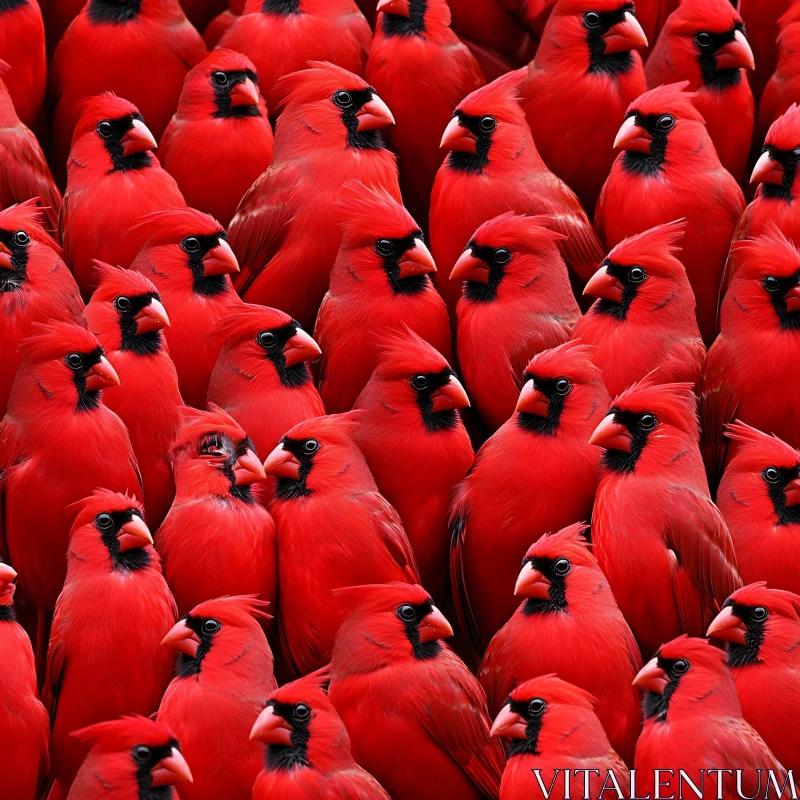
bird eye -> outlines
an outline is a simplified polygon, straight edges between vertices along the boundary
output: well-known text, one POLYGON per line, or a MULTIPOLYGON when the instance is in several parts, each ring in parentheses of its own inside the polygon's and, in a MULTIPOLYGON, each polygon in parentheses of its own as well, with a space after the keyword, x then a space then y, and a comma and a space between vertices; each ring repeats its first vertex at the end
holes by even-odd
POLYGON ((630 269, 629 272, 629 280, 634 283, 638 283, 643 281, 645 279, 646 275, 645 271, 640 267, 637 266, 630 269))
POLYGON ((570 572, 571 568, 571 562, 566 558, 563 557, 556 560, 553 565, 553 570, 555 574, 561 576, 565 575, 570 572))
POLYGON ((425 391, 429 386, 429 380, 425 374, 419 374, 412 377, 411 382, 413 388, 419 391, 425 391))
POLYGON ((494 260, 495 264, 500 265, 504 265, 508 263, 511 257, 511 253, 506 249, 502 248, 494 251, 494 260))
POLYGON ((561 378, 555 381, 555 386, 556 390, 559 395, 565 395, 569 393, 571 389, 571 385, 569 381, 565 378, 561 378))
POLYGON ((76 371, 80 369, 84 366, 84 360, 82 355, 77 353, 72 353, 67 355, 65 361, 67 365, 71 369, 76 371))
POLYGON ((216 619, 210 618, 205 620, 204 620, 201 627, 202 633, 209 636, 214 634, 220 629, 221 625, 216 619))
POLYGON ((22 230, 17 230, 13 235, 13 240, 16 245, 20 247, 27 247, 30 242, 30 237, 26 232, 22 230))
POLYGON ((529 712, 531 716, 537 717, 543 714, 547 707, 547 703, 543 699, 539 698, 533 698, 529 704, 529 712))
POLYGON ((294 717, 299 720, 307 720, 311 715, 311 711, 309 707, 302 703, 300 703, 295 706, 294 713, 294 717))
POLYGON ((200 249, 200 242, 196 237, 190 236, 184 239, 181 243, 181 247, 188 253, 197 253, 200 249))
POLYGON ((256 338, 259 345, 267 349, 273 348, 277 343, 277 338, 275 334, 270 331, 261 331, 256 338))
POLYGON ((130 298, 123 296, 118 296, 114 301, 114 305, 117 310, 123 312, 130 310, 131 304, 130 298))
POLYGON ((674 663, 673 668, 673 672, 678 675, 683 674, 688 671, 690 665, 688 661, 684 659, 679 659, 674 663))
POLYGON ((110 138, 114 131, 113 125, 109 120, 104 120, 99 122, 96 128, 97 132, 104 138, 110 138))
POLYGON ((800 147, 796 148, 791 151, 791 157, 792 161, 796 161, 794 162, 800 161, 800 147))
POLYGON ((395 249, 393 242, 387 239, 381 239, 377 241, 375 246, 377 253, 383 257, 389 257, 394 253, 395 249))
POLYGON ((706 32, 698 32, 695 37, 695 41, 700 48, 705 49, 709 48, 712 44, 712 38, 710 34, 706 32))
POLYGON ((314 439, 308 439, 304 441, 302 446, 303 454, 308 455, 312 455, 318 451, 320 447, 320 445, 318 441, 314 439))
POLYGON ((404 604, 397 608, 397 616, 405 622, 410 622, 415 620, 417 616, 416 611, 412 605, 404 604))
POLYGON ((659 118, 656 124, 658 129, 662 131, 669 131, 674 127, 675 123, 675 119, 672 115, 666 114, 659 118))
POLYGON ((225 73, 221 71, 217 71, 212 74, 212 79, 215 84, 219 86, 225 85, 227 81, 227 77, 225 73))
POLYGON ((222 446, 220 437, 216 434, 209 434, 202 441, 200 450, 200 454, 209 454, 216 455, 220 453, 222 446))
POLYGON ((655 428, 658 424, 656 419, 654 415, 650 414, 644 414, 640 419, 640 427, 644 430, 651 430, 655 428))
POLYGON ((765 620, 768 616, 768 612, 766 608, 762 607, 756 607, 752 609, 751 618, 756 621, 761 621, 765 620))
POLYGON ((767 482, 772 483, 777 483, 779 479, 780 475, 778 469, 774 467, 767 467, 762 471, 762 476, 767 482))
POLYGON ((598 27, 601 23, 601 18, 599 13, 595 11, 588 11, 584 13, 583 20, 585 27, 592 29, 598 27))
POLYGON ((353 101, 350 93, 343 90, 341 90, 336 92, 333 96, 333 100, 335 104, 342 108, 346 108, 351 106, 353 101))
POLYGON ((149 747, 142 745, 135 747, 133 751, 133 756, 136 761, 142 763, 146 763, 150 759, 151 755, 151 750, 149 747))
POLYGON ((486 115, 481 118, 479 123, 479 127, 482 132, 488 133, 494 131, 497 126, 495 118, 489 115, 486 115))
POLYGON ((766 276, 762 282, 763 287, 769 292, 772 293, 778 292, 780 288, 780 284, 777 278, 773 276, 766 276))
POLYGON ((113 525, 113 520, 111 516, 107 513, 101 513, 96 517, 95 521, 98 528, 102 530, 106 530, 110 529, 113 525))

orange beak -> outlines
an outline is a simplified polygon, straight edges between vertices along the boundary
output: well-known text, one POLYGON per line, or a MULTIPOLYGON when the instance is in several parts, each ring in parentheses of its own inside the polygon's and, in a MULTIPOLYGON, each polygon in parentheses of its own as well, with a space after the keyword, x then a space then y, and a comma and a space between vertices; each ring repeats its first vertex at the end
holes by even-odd
POLYGON ((282 351, 285 361, 286 367, 290 367, 303 362, 313 361, 321 356, 321 349, 312 337, 302 329, 298 328, 296 332, 286 343, 282 351))
POLYGON ((786 499, 786 506, 789 507, 800 505, 800 478, 797 478, 792 481, 784 488, 784 492, 786 499))
POLYGON ((250 732, 250 739, 258 740, 269 745, 282 745, 291 746, 291 735, 293 728, 284 718, 274 712, 272 706, 267 706, 259 715, 250 732))
POLYGON ((747 645, 746 636, 747 628, 743 620, 734 614, 732 607, 726 605, 714 619, 709 627, 706 636, 742 645, 747 645))
POLYGON ((245 81, 237 83, 232 87, 229 94, 231 107, 250 106, 258 106, 260 99, 259 91, 252 79, 248 78, 245 81))
POLYGON ((649 154, 652 142, 652 136, 642 127, 636 123, 636 118, 632 116, 627 118, 619 130, 614 141, 614 148, 629 151, 636 151, 649 154))
POLYGON ((219 239, 217 245, 210 250, 202 259, 203 267, 203 273, 205 277, 216 275, 221 275, 239 272, 239 265, 235 255, 227 241, 224 239, 219 239))
POLYGON ((17 577, 17 572, 12 567, 7 564, 0 562, 0 596, 4 593, 8 587, 17 577))
POLYGON ((632 684, 643 690, 663 694, 666 687, 669 683, 665 672, 662 668, 658 666, 657 658, 652 658, 639 672, 635 677, 632 684))
POLYGON ((520 715, 512 711, 510 705, 505 705, 495 719, 491 727, 490 735, 506 738, 523 739, 527 739, 526 724, 520 715))
POLYGON ((120 141, 123 149, 123 154, 125 157, 139 153, 151 151, 157 148, 157 143, 151 132, 141 120, 134 120, 131 129, 124 134, 120 141))
POLYGON ((399 278, 402 279, 415 275, 426 274, 436 272, 436 266, 431 254, 422 239, 415 239, 412 247, 405 252, 402 259, 398 262, 399 272, 399 278))
POLYGON ((528 598, 535 599, 550 600, 550 581, 544 576, 542 572, 534 568, 532 562, 527 562, 522 568, 517 579, 514 592, 515 596, 522 596, 528 598))
POLYGON ((520 393, 515 410, 518 412, 527 413, 547 419, 549 412, 549 400, 542 392, 536 389, 533 380, 527 380, 524 385, 520 393))
POLYGON ((784 168, 778 161, 773 159, 768 151, 762 153, 756 163, 750 178, 750 183, 767 183, 779 185, 783 185, 784 175, 784 168))
POLYGON ((734 39, 726 44, 714 53, 716 70, 728 69, 743 68, 753 71, 755 67, 754 54, 744 34, 740 31, 736 31, 734 35, 734 39))
POLYGON ((440 143, 440 148, 452 151, 457 151, 475 154, 477 145, 477 139, 475 135, 460 123, 458 116, 454 116, 447 125, 440 143))
POLYGON ((800 286, 794 286, 784 296, 784 300, 786 304, 787 311, 792 312, 800 310, 800 286))
POLYGON ((467 248, 458 259, 453 268, 450 274, 450 280, 470 281, 479 282, 484 284, 488 283, 490 275, 489 265, 482 260, 473 256, 471 250, 467 248))
POLYGON ((142 308, 134 318, 137 324, 136 335, 141 335, 162 329, 170 326, 170 320, 163 305, 159 300, 152 298, 149 304, 142 308))
POLYGON ((266 479, 266 473, 264 468, 257 456, 253 450, 247 449, 245 453, 238 457, 234 469, 234 477, 236 485, 249 485, 262 480, 266 479))
POLYGON ((608 414, 597 427, 590 438, 589 443, 610 450, 616 450, 631 453, 631 434, 625 426, 615 421, 613 414, 608 414))
POLYGON ((644 32, 636 17, 631 12, 626 12, 622 21, 611 27, 602 37, 605 43, 605 55, 621 52, 641 49, 648 47, 648 41, 644 32))
POLYGON ((395 124, 395 120, 389 108, 377 94, 373 94, 372 99, 363 105, 360 110, 356 113, 357 123, 357 130, 361 131, 382 129, 391 125, 395 124))
POLYGON ((143 547, 153 544, 153 538, 148 527, 142 518, 135 514, 133 514, 131 520, 122 525, 117 535, 120 552, 143 547))
POLYGON ((421 620, 418 629, 420 642, 423 643, 443 639, 453 636, 453 629, 442 613, 434 606, 430 612, 421 620))
POLYGON ((0 268, 12 270, 13 269, 12 260, 13 252, 4 244, 0 242, 0 268))
POLYGON ((177 622, 162 640, 161 644, 171 647, 175 650, 196 659, 197 650, 200 644, 200 640, 196 633, 191 630, 183 619, 177 622))
POLYGON ((617 303, 621 303, 624 290, 623 286, 617 278, 607 272, 607 267, 603 266, 589 279, 582 293, 599 299, 605 299, 617 303))
POLYGON ((102 389, 109 386, 120 385, 120 380, 114 368, 106 358, 102 356, 99 362, 92 366, 85 374, 86 386, 86 391, 94 391, 102 389))
POLYGON ((300 477, 299 472, 301 465, 297 458, 289 451, 283 448, 283 444, 279 444, 269 455, 263 465, 265 473, 273 476, 277 478, 285 478, 299 480, 300 477))
POLYGON ((432 404, 434 413, 449 410, 454 410, 471 406, 470 402, 463 386, 457 378, 451 375, 448 382, 434 391, 431 395, 432 404))
POLYGON ((407 18, 410 18, 410 4, 409 0, 379 0, 377 7, 377 11, 407 18))
POLYGON ((169 756, 162 759, 157 763, 151 771, 151 786, 156 787, 160 786, 173 785, 180 782, 192 782, 193 778, 188 765, 180 751, 177 748, 173 747, 169 756))

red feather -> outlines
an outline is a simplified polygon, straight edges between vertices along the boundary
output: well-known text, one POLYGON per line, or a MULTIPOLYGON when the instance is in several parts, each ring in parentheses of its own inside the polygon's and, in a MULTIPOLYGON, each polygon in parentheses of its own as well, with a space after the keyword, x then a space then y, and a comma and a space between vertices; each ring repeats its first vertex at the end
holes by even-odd
POLYGON ((19 117, 27 128, 38 129, 47 82, 47 66, 45 46, 45 31, 41 8, 35 0, 6 4, 0 14, 0 52, 5 63, 11 68, 3 77, 19 117))

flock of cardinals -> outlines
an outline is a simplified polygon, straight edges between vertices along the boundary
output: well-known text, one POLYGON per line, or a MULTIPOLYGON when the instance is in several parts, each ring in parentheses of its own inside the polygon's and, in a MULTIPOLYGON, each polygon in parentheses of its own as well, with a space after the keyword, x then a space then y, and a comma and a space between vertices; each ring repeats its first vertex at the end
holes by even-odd
POLYGON ((800 770, 800 106, 800 0, 535 0, 305 0, 109 0, 0 0, 0 795, 6 800, 451 800, 670 796, 680 775, 686 798, 798 797, 800 770))

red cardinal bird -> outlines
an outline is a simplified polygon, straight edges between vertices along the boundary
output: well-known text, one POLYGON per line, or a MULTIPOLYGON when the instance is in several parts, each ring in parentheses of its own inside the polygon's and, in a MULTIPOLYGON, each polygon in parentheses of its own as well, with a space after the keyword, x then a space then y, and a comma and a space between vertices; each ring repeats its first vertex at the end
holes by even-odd
POLYGON ((705 455, 711 478, 720 476, 723 462, 730 459, 736 452, 736 442, 725 448, 722 436, 724 425, 736 418, 760 430, 777 435, 793 447, 800 447, 800 418, 796 412, 800 401, 800 380, 795 379, 796 367, 800 358, 800 252, 776 227, 768 226, 768 232, 756 239, 734 243, 737 267, 721 307, 720 319, 721 334, 709 351, 704 367, 701 384, 701 404, 705 455))
POLYGON ((357 798, 361 800, 390 800, 389 796, 372 776, 359 766, 352 757, 349 734, 320 684, 328 678, 326 674, 314 673, 280 688, 272 694, 252 729, 250 736, 266 745, 263 768, 254 785, 253 800, 275 800, 278 796, 298 800, 317 800, 321 798, 357 798))
POLYGON ((73 734, 91 749, 76 778, 66 800, 140 800, 148 793, 162 800, 179 800, 177 792, 173 787, 176 783, 192 782, 192 774, 173 733, 163 724, 140 716, 128 716, 117 720, 106 721, 77 731, 73 734))
POLYGON ((800 639, 800 596, 790 592, 769 588, 762 582, 745 586, 733 593, 709 628, 707 635, 726 642, 728 664, 735 683, 744 718, 756 729, 784 767, 800 775, 800 738, 795 721, 800 710, 800 696, 796 690, 800 679, 800 660, 796 654, 797 644, 800 639))
POLYGON ((163 170, 151 152, 156 145, 153 135, 144 123, 138 109, 128 101, 109 93, 84 101, 84 111, 76 128, 68 169, 68 181, 60 221, 60 229, 66 261, 70 266, 86 299, 96 284, 92 266, 95 259, 125 267, 129 266, 149 235, 150 228, 140 228, 137 235, 122 235, 144 215, 167 208, 185 207, 185 202, 173 178, 163 170))
POLYGON ((278 479, 275 499, 270 507, 278 530, 281 638, 286 659, 296 673, 305 674, 326 664, 330 659, 334 638, 343 618, 341 611, 333 604, 332 590, 369 581, 418 581, 418 573, 413 553, 398 514, 379 493, 365 460, 353 440, 354 419, 334 416, 309 420, 292 427, 264 463, 265 471, 278 479))
POLYGON ((73 132, 81 117, 80 100, 103 92, 111 91, 135 104, 146 118, 156 140, 160 138, 175 110, 186 73, 205 57, 206 50, 200 34, 187 20, 177 0, 88 0, 58 44, 51 63, 50 90, 53 100, 51 128, 53 134, 51 162, 61 178, 68 159, 73 132))
POLYGON ((422 582, 435 597, 442 597, 446 591, 449 553, 448 512, 453 489, 465 477, 474 460, 474 452, 458 410, 469 405, 469 400, 449 364, 440 353, 408 329, 384 339, 376 369, 354 406, 359 412, 353 438, 365 457, 381 493, 398 512, 415 554, 422 582))
POLYGON ((23 355, 18 346, 20 341, 33 332, 33 324, 37 322, 59 321, 70 322, 80 320, 83 304, 75 280, 61 259, 61 249, 42 227, 42 213, 32 200, 0 211, 0 414, 4 415, 13 382, 23 355))
POLYGON ((17 800, 37 800, 44 778, 49 768, 48 750, 50 730, 48 714, 39 699, 34 656, 28 635, 16 621, 13 605, 16 571, 0 561, 0 647, 4 656, 0 661, 0 691, 4 697, 0 721, 5 740, 0 755, 0 767, 2 771, 4 791, 17 800))
POLYGON ((188 204, 209 213, 227 227, 243 195, 270 164, 273 148, 273 132, 267 116, 267 107, 258 90, 258 75, 252 62, 244 56, 229 50, 218 50, 211 53, 187 75, 176 113, 167 127, 160 142, 159 158, 164 167, 176 180, 188 204))
POLYGON ((708 131, 723 166, 741 183, 751 146, 755 114, 755 104, 746 71, 755 69, 753 53, 744 32, 744 25, 741 17, 730 0, 682 0, 679 6, 669 17, 646 63, 645 72, 650 88, 688 79, 688 88, 694 92, 694 105, 706 122, 708 131))
POLYGON ((517 96, 527 74, 527 69, 519 69, 468 95, 457 107, 441 141, 441 146, 449 152, 436 177, 431 198, 430 233, 434 258, 440 271, 435 281, 454 317, 461 285, 447 279, 469 239, 481 224, 509 210, 524 214, 544 214, 553 216, 552 227, 566 236, 560 246, 568 267, 585 282, 603 258, 603 248, 575 194, 547 168, 536 148, 517 96))
POLYGON ((752 77, 753 93, 758 100, 764 87, 775 68, 777 57, 776 40, 779 33, 778 20, 790 6, 792 0, 737 0, 755 56, 756 70, 752 77))
POLYGON ((181 800, 205 800, 212 797, 223 797, 227 800, 251 800, 254 783, 263 763, 261 745, 248 739, 250 732, 268 698, 277 688, 273 672, 273 656, 258 620, 265 617, 266 604, 250 596, 233 596, 210 600, 195 607, 168 632, 162 643, 178 652, 178 674, 167 689, 158 712, 158 720, 176 731, 188 760, 194 765, 193 784, 181 789, 181 800))
POLYGON ((589 518, 599 476, 599 453, 587 443, 610 401, 599 370, 591 363, 591 348, 570 342, 536 356, 527 366, 516 412, 479 450, 472 469, 456 493, 451 518, 453 542, 451 573, 458 613, 475 649, 482 654, 492 637, 513 614, 518 604, 513 594, 520 563, 529 545, 543 534, 589 518))
POLYGON ((740 573, 744 582, 766 580, 771 588, 800 592, 800 577, 793 565, 800 562, 800 452, 776 437, 765 434, 738 421, 726 428, 726 436, 738 442, 738 451, 725 470, 717 494, 717 504, 731 533, 740 573))
POLYGON ((10 559, 18 566, 23 593, 39 613, 36 653, 42 659, 46 653, 45 626, 47 612, 53 610, 66 574, 67 543, 72 519, 67 507, 84 498, 101 485, 116 491, 140 494, 140 479, 127 431, 121 420, 101 402, 102 388, 119 384, 118 376, 104 354, 96 337, 83 327, 65 322, 38 327, 37 333, 20 343, 25 357, 14 382, 6 415, 0 426, 0 465, 3 469, 3 526, 10 559))
POLYGON ((280 104, 282 92, 277 84, 280 78, 296 71, 305 69, 308 62, 313 60, 329 62, 358 75, 363 75, 372 36, 369 25, 353 0, 246 0, 242 16, 238 17, 222 37, 218 46, 241 52, 251 59, 256 66, 269 108, 275 114, 280 104))
POLYGON ((545 217, 516 216, 509 212, 485 223, 473 234, 466 249, 454 266, 449 279, 463 283, 462 295, 457 304, 457 337, 458 359, 475 408, 488 429, 493 432, 512 416, 522 386, 522 374, 530 359, 538 353, 564 343, 581 314, 572 292, 567 269, 557 247, 564 237, 550 229, 551 221, 545 217))
POLYGON ((615 750, 629 763, 633 763, 634 748, 640 727, 639 693, 630 684, 642 665, 638 646, 585 539, 587 525, 576 523, 556 533, 543 535, 526 553, 514 593, 524 600, 512 617, 490 642, 482 662, 479 678, 487 694, 490 715, 497 714, 516 685, 531 678, 554 672, 597 697, 596 712, 615 750), (586 645, 590 640, 600 643, 599 647, 586 645))
POLYGON ((356 75, 327 63, 312 62, 312 68, 285 77, 280 83, 283 112, 276 127, 275 151, 272 165, 245 195, 230 226, 231 244, 242 262, 243 272, 236 286, 246 301, 279 307, 310 330, 329 282, 330 272, 341 242, 341 209, 335 204, 344 182, 352 178, 376 189, 386 189, 396 201, 401 202, 395 157, 384 147, 380 130, 395 122, 390 110, 370 86, 356 75))
POLYGON ((385 191, 375 191, 360 184, 348 184, 344 189, 339 203, 342 227, 342 243, 330 276, 330 288, 321 305, 314 334, 322 349, 319 373, 320 394, 329 413, 349 412, 375 368, 378 358, 378 343, 385 333, 406 325, 452 361, 452 339, 446 306, 428 277, 436 268, 419 227, 404 208, 385 191))
POLYGON ((629 106, 627 117, 615 139, 615 147, 621 149, 599 199, 595 219, 600 235, 612 248, 625 238, 655 226, 684 217, 688 220, 681 258, 696 296, 699 328, 707 345, 711 343, 717 331, 717 311, 720 282, 734 229, 744 209, 744 196, 733 177, 721 166, 701 116, 692 103, 692 94, 682 91, 688 84, 684 82, 654 89, 641 96, 629 106))
POLYGON ((12 69, 3 76, 16 111, 24 125, 34 129, 38 127, 47 83, 47 68, 44 24, 41 10, 36 0, 5 0, 0 11, 0 50, 4 62, 12 69))
POLYGON ((453 635, 452 628, 423 587, 393 583, 385 585, 360 586, 341 591, 341 605, 350 611, 338 634, 332 656, 329 698, 347 727, 357 762, 376 777, 394 800, 428 799, 449 800, 497 799, 504 758, 499 742, 490 738, 485 696, 476 678, 442 640, 453 635))
POLYGON ((445 0, 381 0, 378 4, 379 14, 366 68, 366 77, 390 106, 395 117, 395 126, 386 133, 389 144, 399 157, 400 184, 405 202, 414 217, 427 225, 429 201, 435 175, 444 158, 439 146, 442 132, 450 120, 454 108, 465 96, 486 83, 475 57, 450 28, 450 10, 445 0), (438 76, 434 83, 427 80, 430 75, 438 76))
POLYGON ((161 524, 173 500, 175 489, 167 454, 175 438, 181 422, 182 401, 179 390, 177 373, 166 349, 162 330, 169 325, 169 319, 154 284, 137 272, 98 263, 99 284, 84 312, 85 319, 113 363, 123 386, 107 388, 102 400, 126 425, 142 476, 145 508, 148 522, 154 531, 161 524))
POLYGON ((158 549, 164 560, 165 576, 175 596, 180 613, 185 613, 199 603, 221 595, 251 593, 273 604, 276 594, 275 525, 268 512, 257 502, 258 494, 251 489, 252 484, 264 478, 264 471, 244 430, 224 411, 212 405, 210 413, 188 409, 171 454, 176 484, 175 502, 157 533, 158 549))
MULTIPOLYGON (((303 420, 325 415, 325 408, 312 379, 308 363, 318 358, 321 352, 315 341, 290 317, 279 310, 261 306, 244 304, 218 323, 216 333, 224 343, 209 383, 208 401, 224 409, 246 430, 257 451, 264 454, 272 451, 284 433, 303 420)), ((274 480, 270 478, 263 488, 261 499, 265 506, 271 500, 274 490, 274 480)))
POLYGON ((583 293, 598 298, 574 328, 573 337, 596 347, 592 360, 603 371, 603 379, 611 395, 616 395, 646 376, 659 383, 685 382, 698 383, 706 351, 697 325, 694 296, 684 267, 677 257, 687 223, 680 221, 658 226, 626 239, 613 248, 598 271, 587 284, 583 293))
POLYGON ((143 248, 130 267, 142 273, 154 283, 170 315, 170 327, 164 332, 170 355, 177 370, 181 393, 186 403, 198 408, 205 408, 209 380, 223 343, 220 337, 212 336, 219 322, 241 307, 241 301, 233 289, 229 275, 238 271, 239 267, 224 230, 214 218, 193 209, 182 209, 147 215, 130 233, 131 238, 144 238, 143 248))
POLYGON ((134 498, 105 490, 98 490, 78 504, 67 553, 67 579, 56 606, 50 639, 43 698, 52 711, 52 776, 57 786, 55 796, 65 796, 89 748, 70 734, 79 728, 127 713, 149 715, 157 710, 161 697, 173 676, 174 659, 159 643, 176 620, 175 602, 162 575, 159 557, 152 546, 152 536, 142 517, 143 507, 134 498), (136 673, 123 666, 137 664, 136 673))
POLYGON ((613 145, 618 123, 628 105, 647 89, 641 55, 635 51, 647 47, 648 41, 636 17, 631 4, 621 0, 559 0, 555 5, 542 34, 542 38, 522 89, 524 110, 538 149, 547 165, 574 190, 584 207, 592 214, 601 189, 614 161, 613 145))
POLYGON ((732 541, 722 516, 711 501, 699 447, 696 402, 691 383, 655 385, 646 379, 614 398, 607 415, 592 434, 590 442, 604 450, 601 475, 592 518, 592 537, 597 560, 644 654, 651 655, 661 643, 683 632, 704 634, 716 606, 740 585, 732 541))
POLYGON ((226 9, 221 12, 209 22, 203 31, 203 39, 208 49, 210 50, 217 46, 224 33, 231 27, 238 17, 243 14, 246 0, 228 0, 228 5, 226 9))
POLYGON ((539 786, 556 786, 566 779, 562 773, 574 773, 575 780, 580 781, 580 772, 584 772, 590 789, 587 796, 600 798, 607 771, 612 771, 625 797, 630 795, 630 776, 627 766, 613 748, 595 711, 596 700, 591 694, 553 675, 545 675, 520 683, 510 692, 492 727, 492 734, 509 740, 508 759, 501 783, 500 800, 525 800, 549 797, 539 786))
POLYGON ((760 793, 762 770, 765 783, 767 770, 771 770, 781 786, 787 774, 762 738, 743 718, 733 679, 725 665, 723 652, 705 641, 683 635, 661 646, 657 654, 637 675, 634 683, 647 693, 643 705, 645 718, 643 731, 637 744, 635 764, 640 792, 644 795, 654 790, 654 770, 663 770, 662 791, 670 792, 670 772, 674 775, 673 786, 678 783, 678 771, 682 769, 703 797, 720 797, 727 800, 760 793))
MULTIPOLYGON (((0 151, 3 155, 0 170, 0 203, 3 207, 29 200, 35 199, 42 208, 50 230, 56 231, 62 200, 61 192, 55 184, 41 147, 33 132, 20 121, 8 90, 4 81, 9 79, 9 72, 2 73, 2 62, 0 62, 2 77, 0 81, 0 151)), ((0 11, 0 24, 4 13, 0 11)), ((35 0, 29 2, 35 6, 35 0)))

